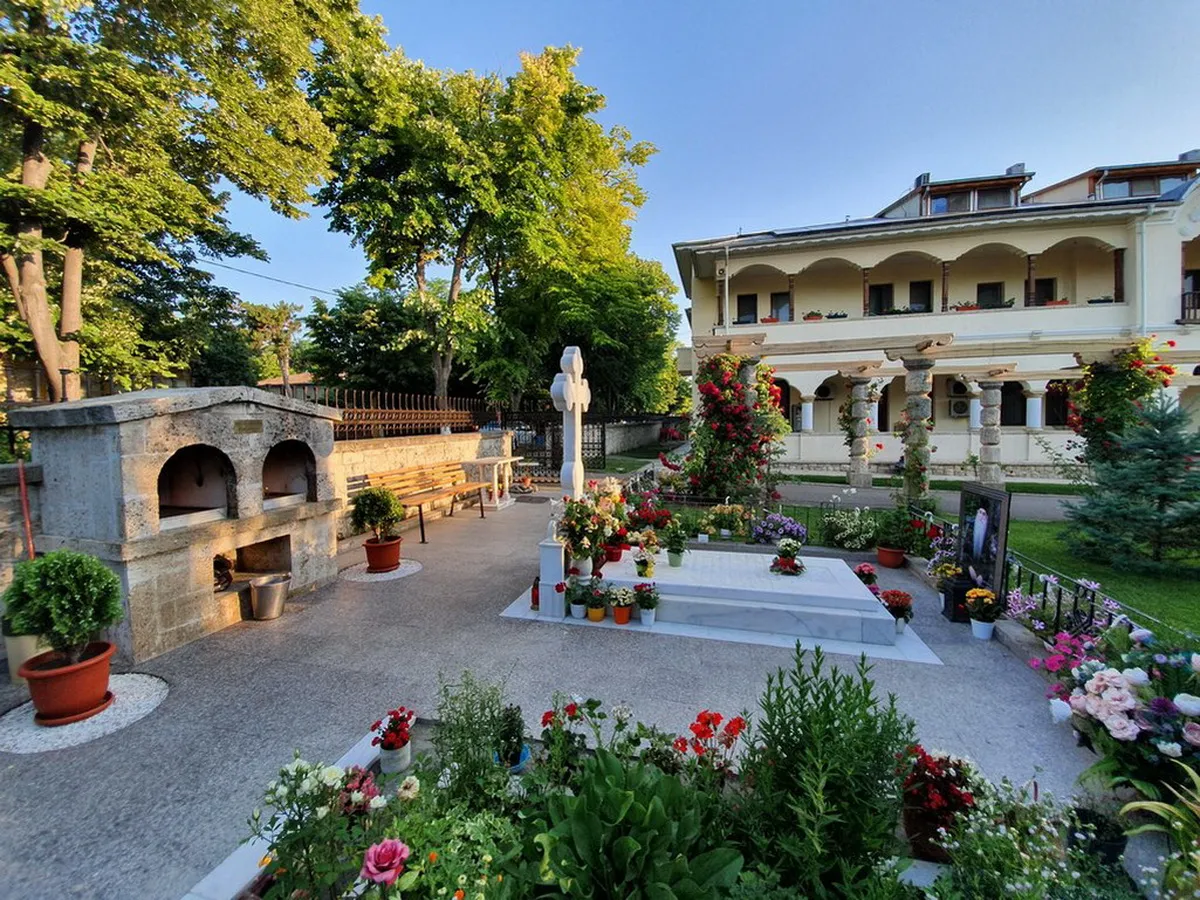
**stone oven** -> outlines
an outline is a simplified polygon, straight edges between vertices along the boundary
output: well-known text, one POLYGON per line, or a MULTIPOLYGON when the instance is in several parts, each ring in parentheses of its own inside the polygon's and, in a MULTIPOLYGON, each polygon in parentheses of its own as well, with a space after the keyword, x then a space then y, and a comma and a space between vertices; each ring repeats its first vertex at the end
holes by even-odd
POLYGON ((125 655, 138 662, 238 621, 246 613, 248 578, 261 574, 291 572, 293 593, 322 585, 336 578, 336 520, 340 505, 330 473, 335 410, 244 387, 144 391, 13 411, 13 424, 32 431, 33 457, 42 467, 42 533, 36 541, 40 550, 69 547, 98 555, 121 576, 128 603, 127 617, 113 637, 125 655), (221 556, 229 577, 214 585, 214 558, 221 556))

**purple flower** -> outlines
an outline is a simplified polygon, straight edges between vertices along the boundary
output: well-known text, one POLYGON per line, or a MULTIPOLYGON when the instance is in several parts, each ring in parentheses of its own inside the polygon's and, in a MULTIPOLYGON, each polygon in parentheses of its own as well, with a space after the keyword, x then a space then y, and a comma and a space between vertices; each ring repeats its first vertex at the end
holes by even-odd
POLYGON ((1154 659, 1155 662, 1161 665, 1167 664, 1168 658, 1165 654, 1159 653, 1160 654, 1155 654, 1154 659))
POLYGON ((1172 718, 1178 716, 1179 710, 1175 703, 1170 699, 1165 697, 1156 697, 1150 701, 1149 706, 1150 711, 1157 715, 1168 718, 1172 718))

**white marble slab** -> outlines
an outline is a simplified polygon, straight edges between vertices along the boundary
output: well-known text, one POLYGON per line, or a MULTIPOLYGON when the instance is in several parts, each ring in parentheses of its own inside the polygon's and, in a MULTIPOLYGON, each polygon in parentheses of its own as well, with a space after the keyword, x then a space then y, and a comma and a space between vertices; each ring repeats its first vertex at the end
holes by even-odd
POLYGON ((868 659, 880 659, 936 665, 942 665, 941 660, 920 638, 910 625, 903 634, 895 635, 895 644, 867 643, 750 631, 737 629, 659 621, 649 628, 636 620, 629 625, 616 625, 610 617, 598 622, 566 617, 552 617, 529 610, 529 590, 527 589, 501 613, 502 617, 523 620, 546 625, 617 629, 635 633, 647 633, 784 648, 792 648, 798 643, 803 649, 811 650, 819 646, 828 653, 857 657, 865 654, 868 659))

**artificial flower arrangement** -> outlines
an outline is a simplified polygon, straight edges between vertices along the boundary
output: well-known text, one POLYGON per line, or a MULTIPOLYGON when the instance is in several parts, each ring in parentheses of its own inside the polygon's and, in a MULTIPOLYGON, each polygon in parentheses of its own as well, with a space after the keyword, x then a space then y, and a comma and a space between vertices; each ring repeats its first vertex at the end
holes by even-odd
POLYGON ((1060 672, 1060 680, 1051 689, 1051 713, 1057 721, 1070 721, 1089 746, 1104 757, 1090 771, 1112 786, 1130 785, 1151 798, 1158 797, 1158 785, 1178 778, 1180 771, 1169 762, 1176 758, 1196 767, 1200 760, 1200 653, 1158 644, 1150 630, 1129 627, 1126 621, 1110 627, 1093 640, 1084 636, 1076 642, 1056 639, 1054 652, 1032 666, 1060 672))
POLYGON ((880 595, 880 600, 891 615, 897 620, 902 619, 906 622, 912 621, 913 615, 913 598, 908 592, 897 590, 884 590, 880 595))
POLYGON ((563 514, 559 521, 559 528, 572 559, 589 559, 600 553, 625 524, 626 514, 625 503, 616 479, 608 479, 603 485, 596 481, 589 481, 584 496, 578 499, 563 497, 563 514))
POLYGON ((966 591, 966 604, 969 615, 972 620, 985 623, 997 621, 1002 615, 1004 608, 990 589, 977 587, 966 591))
POLYGON ((956 564, 951 562, 943 562, 931 567, 929 573, 937 582, 939 586, 952 579, 962 574, 962 568, 956 564))
POLYGON ((401 706, 389 711, 384 718, 378 720, 370 727, 375 734, 371 741, 372 745, 385 750, 399 750, 408 745, 411 739, 411 728, 416 720, 416 712, 401 706))
POLYGON ((935 751, 931 753, 919 744, 908 747, 904 761, 911 767, 904 781, 904 805, 903 814, 905 829, 916 857, 945 862, 949 857, 940 845, 941 831, 950 831, 957 816, 973 809, 976 803, 976 786, 982 784, 982 778, 968 761, 935 751))
POLYGON ((776 550, 776 555, 770 566, 770 571, 777 574, 795 576, 802 574, 805 570, 805 566, 798 556, 803 546, 800 540, 792 538, 783 538, 778 543, 776 550))
POLYGON ((644 546, 640 546, 634 551, 633 556, 635 567, 638 577, 646 578, 653 577, 655 569, 655 557, 653 552, 644 546))
POLYGON ((646 527, 640 531, 628 532, 626 536, 626 541, 632 546, 646 551, 652 554, 657 553, 660 548, 660 544, 658 535, 654 528, 646 527))
POLYGON ((804 542, 807 538, 807 530, 806 526, 781 513, 769 513, 768 515, 754 523, 751 533, 751 539, 753 543, 764 544, 773 544, 784 538, 792 538, 804 542))

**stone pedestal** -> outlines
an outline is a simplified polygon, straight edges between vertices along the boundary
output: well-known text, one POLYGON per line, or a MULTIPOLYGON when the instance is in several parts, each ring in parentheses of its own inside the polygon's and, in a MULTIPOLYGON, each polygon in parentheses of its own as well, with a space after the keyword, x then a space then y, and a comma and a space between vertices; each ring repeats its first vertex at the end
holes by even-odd
POLYGON ((869 445, 869 426, 867 421, 870 409, 869 388, 872 378, 863 376, 853 376, 848 379, 851 386, 851 403, 852 437, 850 452, 848 483, 854 487, 871 487, 873 482, 869 467, 868 455, 869 445))
POLYGON ((565 579, 565 546, 555 538, 548 538, 541 541, 539 545, 540 578, 539 585, 539 617, 550 619, 562 619, 566 614, 565 595, 556 591, 556 585, 565 579))
POLYGON ((1004 484, 1004 478, 1001 466, 1000 431, 1000 410, 1002 381, 981 381, 982 400, 980 438, 980 462, 979 473, 980 483, 997 486, 1004 484))
POLYGON ((904 489, 906 498, 911 501, 923 500, 928 496, 929 488, 928 472, 930 461, 928 423, 932 413, 931 390, 933 360, 923 357, 904 358, 903 363, 906 370, 905 378, 907 423, 904 434, 905 456, 904 489))

